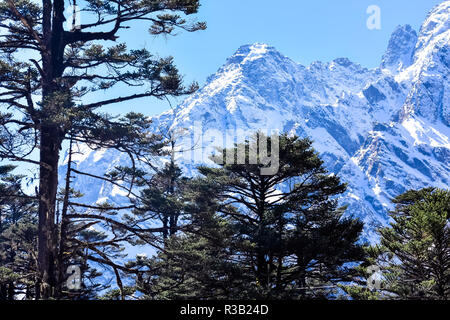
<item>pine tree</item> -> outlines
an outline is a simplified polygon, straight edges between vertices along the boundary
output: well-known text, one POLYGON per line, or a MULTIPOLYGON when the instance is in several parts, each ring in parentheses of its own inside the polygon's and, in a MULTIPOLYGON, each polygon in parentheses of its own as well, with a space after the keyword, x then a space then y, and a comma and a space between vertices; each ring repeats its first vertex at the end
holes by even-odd
POLYGON ((163 246, 169 237, 174 236, 178 231, 180 225, 180 221, 185 215, 185 203, 188 199, 185 198, 189 179, 183 176, 183 172, 176 162, 177 144, 177 139, 180 132, 169 130, 163 130, 159 128, 164 146, 158 154, 166 156, 167 162, 159 167, 153 165, 151 160, 147 159, 140 162, 148 167, 142 171, 145 173, 141 176, 135 175, 136 183, 142 187, 137 203, 138 207, 138 212, 142 215, 159 222, 163 228, 162 237, 163 246))
POLYGON ((384 289, 400 299, 450 299, 450 293, 450 191, 428 188, 417 191, 409 191, 395 198, 396 209, 390 214, 394 221, 391 226, 380 230, 381 240, 381 262, 388 256, 386 271, 386 285, 384 289))
POLYGON ((212 232, 207 237, 197 233, 188 233, 178 234, 169 238, 163 250, 159 251, 157 255, 151 258, 139 257, 133 262, 133 266, 137 266, 143 271, 140 276, 136 278, 136 290, 143 293, 140 299, 159 300, 180 300, 193 299, 208 300, 246 298, 250 296, 247 292, 250 288, 245 280, 251 281, 251 279, 246 279, 242 272, 240 264, 233 261, 233 249, 232 236, 226 222, 218 220, 214 224, 215 228, 214 232, 215 237, 211 239, 212 232))
MULTIPOLYGON (((126 267, 123 262, 127 256, 124 252, 126 245, 157 245, 158 239, 156 235, 164 230, 160 227, 147 227, 153 217, 143 217, 137 209, 135 204, 134 182, 127 183, 123 176, 118 177, 116 173, 124 170, 118 168, 102 176, 79 171, 74 168, 73 156, 76 152, 72 138, 68 149, 65 188, 61 190, 58 199, 57 224, 59 228, 58 239, 58 255, 57 264, 59 275, 56 299, 85 299, 98 298, 98 293, 110 287, 104 276, 103 283, 95 282, 96 278, 103 275, 98 269, 104 270, 109 269, 115 278, 115 284, 117 288, 112 291, 118 294, 121 299, 125 299, 130 292, 123 280, 138 272, 136 269, 126 267), (119 207, 106 201, 101 203, 89 204, 82 204, 83 193, 72 189, 71 184, 76 175, 85 175, 111 184, 129 193, 130 204, 119 207), (67 284, 72 276, 67 272, 76 268, 81 271, 78 279, 82 287, 72 291, 67 284), (132 210, 136 208, 136 215, 132 210)), ((154 135, 148 135, 144 141, 146 147, 137 149, 142 153, 145 149, 146 155, 151 155, 159 149, 161 145, 159 138, 154 135)), ((131 180, 135 180, 138 185, 142 171, 134 167, 124 169, 131 180)))
POLYGON ((23 176, 11 174, 15 166, 8 165, 0 166, 0 192, 3 196, 0 200, 0 300, 14 300, 18 295, 22 295, 25 299, 34 296, 35 291, 34 284, 36 274, 37 228, 37 214, 36 201, 31 197, 26 196, 22 191, 21 183, 23 176))
POLYGON ((426 188, 419 190, 410 190, 396 197, 393 201, 396 207, 390 214, 392 221, 390 225, 379 230, 381 240, 380 244, 368 248, 367 260, 361 267, 360 273, 362 278, 358 285, 351 286, 346 289, 354 299, 364 299, 439 300, 448 300, 450 296, 450 232, 449 228, 450 210, 450 191, 432 188, 426 188), (379 271, 379 288, 368 288, 365 284, 369 275, 365 270, 370 266, 375 266, 379 271))
MULTIPOLYGON (((22 191, 22 181, 26 176, 12 174, 13 165, 0 166, 0 192, 1 196, 0 204, 0 300, 31 299, 36 298, 37 259, 37 231, 38 227, 37 214, 37 198, 28 196, 22 191)), ((88 229, 92 224, 70 223, 68 227, 64 257, 64 264, 58 265, 62 267, 60 290, 58 294, 58 298, 82 299, 95 298, 100 290, 105 289, 104 285, 94 283, 94 279, 101 275, 96 269, 90 266, 85 256, 79 254, 79 247, 71 248, 70 236, 75 236, 82 240, 98 241, 102 238, 100 233, 94 230, 88 229), (80 267, 83 275, 81 290, 69 291, 64 287, 67 280, 66 270, 69 265, 76 265, 80 267)), ((56 225, 61 225, 57 220, 56 225)))
MULTIPOLYGON (((211 157, 219 167, 198 167, 202 177, 194 179, 190 184, 191 199, 186 210, 190 215, 191 222, 185 234, 173 239, 168 248, 152 261, 153 268, 160 265, 161 272, 155 277, 144 278, 143 292, 157 294, 162 287, 163 296, 171 298, 278 299, 329 298, 337 283, 350 279, 353 271, 349 263, 357 263, 364 258, 362 246, 357 243, 363 224, 355 219, 343 217, 344 209, 337 206, 337 197, 345 191, 345 185, 335 176, 328 173, 318 155, 312 148, 310 140, 282 135, 279 139, 279 170, 271 175, 263 174, 264 163, 260 161, 256 164, 237 164, 238 149, 244 150, 243 145, 221 151, 219 156, 211 157), (226 163, 227 153, 236 155, 234 164, 226 163)), ((245 143, 246 159, 249 160, 250 151, 257 139, 268 139, 260 134, 255 139, 245 143)))
POLYGON ((186 201, 183 206, 186 218, 182 227, 182 231, 170 236, 165 242, 164 248, 158 250, 157 254, 151 258, 139 257, 128 265, 142 271, 136 278, 136 290, 142 293, 141 299, 159 300, 210 299, 230 299, 247 298, 252 295, 247 291, 253 289, 248 285, 252 278, 247 278, 242 272, 241 265, 232 259, 235 251, 234 231, 227 220, 214 214, 220 203, 212 196, 205 197, 204 193, 199 191, 201 185, 192 186, 190 180, 183 190, 183 197, 186 201))
POLYGON ((83 22, 69 21, 70 28, 63 25, 68 19, 64 15, 69 3, 62 0, 43 0, 39 3, 31 0, 1 0, 0 5, 0 85, 2 110, 0 114, 0 158, 31 163, 39 167, 38 283, 37 298, 45 299, 54 296, 58 280, 55 265, 57 255, 55 226, 56 200, 58 189, 58 162, 63 143, 69 137, 96 147, 116 148, 130 154, 135 151, 135 143, 148 126, 131 115, 126 121, 119 122, 100 111, 113 104, 148 97, 161 98, 186 94, 196 89, 195 85, 185 88, 171 57, 159 59, 144 49, 128 50, 125 44, 118 43, 119 33, 130 27, 133 21, 148 23, 150 33, 154 35, 173 35, 179 28, 190 32, 205 29, 205 23, 190 23, 183 16, 195 14, 199 7, 199 0, 135 0, 103 1, 89 0, 79 3, 72 1, 72 6, 81 5, 83 22), (106 90, 112 92, 120 84, 133 86, 137 90, 129 95, 96 101, 91 92, 106 90), (94 101, 89 103, 82 102, 82 98, 90 93, 94 101), (38 159, 33 158, 34 150, 38 150, 38 159), (40 101, 36 101, 37 96, 41 97, 40 101))

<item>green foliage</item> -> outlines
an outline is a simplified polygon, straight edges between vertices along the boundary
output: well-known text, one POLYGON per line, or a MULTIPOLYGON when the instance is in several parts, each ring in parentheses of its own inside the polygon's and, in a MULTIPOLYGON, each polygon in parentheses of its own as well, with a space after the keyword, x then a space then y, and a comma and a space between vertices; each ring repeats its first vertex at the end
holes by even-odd
POLYGON ((150 258, 138 258, 133 264, 146 271, 137 280, 137 290, 144 293, 141 299, 160 300, 173 300, 196 299, 209 300, 246 298, 250 296, 250 292, 256 290, 254 283, 243 275, 241 266, 237 261, 233 261, 233 236, 226 221, 217 219, 208 222, 209 233, 207 237, 196 233, 184 234, 172 236, 166 243, 164 250, 154 257, 150 258))
MULTIPOLYGON (((355 219, 343 217, 344 208, 338 208, 335 197, 345 191, 345 187, 338 178, 327 173, 309 140, 283 135, 280 138, 279 171, 270 177, 261 173, 262 164, 222 164, 220 155, 213 157, 219 167, 200 167, 199 171, 203 176, 192 180, 187 191, 189 201, 185 204, 185 211, 190 214, 190 224, 183 229, 188 233, 171 238, 164 250, 155 258, 146 263, 150 270, 160 270, 155 275, 139 279, 140 288, 149 298, 180 299, 202 298, 235 299, 296 299, 332 297, 339 282, 349 280, 354 270, 348 265, 363 260, 363 249, 357 242, 363 225, 355 219)), ((248 154, 251 142, 247 141, 245 146, 248 154)), ((230 150, 224 150, 220 153, 225 156, 230 150)), ((258 139, 267 139, 260 135, 258 139)))
POLYGON ((134 296, 135 290, 133 286, 126 286, 121 289, 123 290, 115 289, 111 290, 99 297, 98 296, 99 300, 109 300, 107 301, 113 300, 117 300, 130 299, 134 298, 134 296))
POLYGON ((450 235, 449 231, 450 195, 449 191, 431 188, 417 190, 411 190, 397 197, 393 201, 396 205, 395 210, 391 212, 392 223, 387 227, 380 229, 381 243, 376 246, 369 248, 367 260, 363 266, 378 265, 381 273, 381 290, 370 290, 363 285, 369 275, 361 269, 362 280, 359 287, 346 288, 353 298, 360 299, 367 299, 375 297, 381 299, 424 300, 449 299, 450 289, 450 235))
MULTIPOLYGON (((70 2, 46 0, 39 2, 27 0, 0 0, 0 108, 9 112, 0 111, 0 160, 4 159, 32 164, 39 168, 38 211, 38 270, 36 298, 52 298, 61 296, 63 256, 61 252, 74 247, 64 248, 65 234, 72 218, 80 223, 82 219, 73 207, 100 212, 99 216, 91 213, 89 222, 95 218, 121 236, 121 240, 112 242, 120 247, 126 242, 148 241, 151 236, 132 237, 124 233, 137 233, 137 219, 127 215, 126 223, 114 220, 104 215, 113 215, 119 210, 108 205, 95 207, 80 203, 74 204, 70 199, 70 177, 85 174, 74 169, 69 171, 64 200, 62 221, 57 221, 58 165, 65 139, 77 143, 84 143, 92 149, 115 149, 128 155, 133 165, 143 155, 158 154, 161 148, 160 137, 153 135, 149 132, 150 122, 143 114, 130 113, 122 117, 115 118, 106 113, 109 106, 143 98, 164 99, 191 93, 199 87, 195 83, 185 86, 172 57, 161 58, 145 49, 128 48, 126 44, 118 42, 119 36, 137 20, 148 29, 150 35, 174 36, 179 29, 191 32, 206 29, 204 22, 188 21, 188 16, 197 13, 200 6, 199 0, 133 0, 105 1, 89 0, 78 3, 82 16, 81 26, 71 25, 65 14, 70 2), (133 87, 132 93, 117 97, 114 91, 122 86, 133 87), (108 92, 109 96, 102 100, 99 90, 108 92)), ((100 260, 117 270, 102 248, 89 258, 100 260)), ((100 176, 98 178, 118 185, 117 181, 100 176)), ((108 241, 104 240, 97 247, 105 246, 108 241)), ((88 245, 82 242, 81 249, 88 245)))
POLYGON ((36 206, 34 199, 28 197, 21 191, 21 184, 22 176, 13 175, 11 172, 15 166, 6 165, 0 167, 0 210, 0 300, 14 300, 18 294, 22 294, 26 297, 32 296, 34 289, 36 257, 37 241, 36 242, 37 229, 36 206))
POLYGON ((429 188, 416 191, 408 191, 394 200, 397 209, 390 215, 394 221, 391 226, 380 230, 382 249, 393 257, 387 261, 389 267, 388 272, 396 276, 386 283, 386 290, 403 299, 448 299, 450 295, 450 232, 449 228, 450 210, 450 192, 443 190, 429 188))

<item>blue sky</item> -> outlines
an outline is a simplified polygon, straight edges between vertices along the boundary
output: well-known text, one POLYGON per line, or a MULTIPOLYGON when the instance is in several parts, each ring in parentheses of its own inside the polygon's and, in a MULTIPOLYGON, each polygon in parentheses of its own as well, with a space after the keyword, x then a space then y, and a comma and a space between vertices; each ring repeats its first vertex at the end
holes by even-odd
MULTIPOLYGON (((161 38, 152 36, 147 33, 148 26, 144 24, 134 25, 132 29, 124 30, 119 40, 127 43, 130 48, 145 47, 161 56, 173 55, 176 63, 187 82, 195 80, 203 84, 208 76, 216 71, 241 45, 258 42, 266 43, 275 47, 285 55, 302 64, 307 65, 316 60, 329 61, 339 57, 347 57, 351 60, 369 68, 378 66, 391 34, 397 25, 409 24, 418 31, 427 14, 440 0, 275 0, 203 0, 197 19, 208 23, 208 30, 194 33, 181 33, 176 37, 161 38), (365 24, 369 16, 366 11, 370 5, 377 5, 381 10, 381 30, 369 30, 365 24)), ((155 99, 143 99, 108 108, 113 114, 137 111, 149 115, 158 114, 170 107, 167 101, 155 101, 155 99)), ((122 88, 113 93, 129 94, 129 88, 122 88)), ((172 100, 173 106, 182 100, 172 100)))

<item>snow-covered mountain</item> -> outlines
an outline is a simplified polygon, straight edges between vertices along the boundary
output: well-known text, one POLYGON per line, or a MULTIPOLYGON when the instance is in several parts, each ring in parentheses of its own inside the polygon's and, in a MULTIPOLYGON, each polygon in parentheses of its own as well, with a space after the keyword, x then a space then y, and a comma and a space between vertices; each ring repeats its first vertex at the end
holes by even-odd
MULTIPOLYGON (((391 206, 390 199, 408 189, 429 186, 448 188, 450 181, 450 96, 449 87, 450 47, 450 1, 444 1, 430 12, 418 33, 409 26, 399 26, 393 33, 379 68, 368 69, 345 58, 340 58, 328 63, 315 62, 308 66, 299 65, 267 44, 243 45, 216 73, 208 78, 205 86, 185 100, 181 105, 153 119, 156 128, 175 130, 187 129, 184 134, 180 134, 177 142, 180 149, 179 160, 189 174, 195 174, 195 166, 208 160, 216 145, 222 146, 222 139, 228 146, 257 130, 270 131, 275 130, 312 138, 328 169, 350 185, 341 203, 349 205, 348 213, 359 217, 366 223, 369 239, 375 226, 386 223, 388 210, 391 206)), ((77 164, 80 170, 102 173, 127 160, 125 156, 109 151, 94 152, 84 147, 83 154, 78 155, 77 164)), ((123 195, 118 188, 91 180, 85 177, 76 181, 76 188, 83 190, 89 202, 107 198, 119 203, 123 195)))

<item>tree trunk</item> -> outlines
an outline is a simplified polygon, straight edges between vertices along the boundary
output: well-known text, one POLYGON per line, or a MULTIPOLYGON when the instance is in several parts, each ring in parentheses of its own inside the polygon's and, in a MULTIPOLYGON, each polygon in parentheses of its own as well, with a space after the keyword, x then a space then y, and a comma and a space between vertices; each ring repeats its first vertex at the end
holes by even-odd
POLYGON ((37 295, 38 299, 47 299, 53 296, 56 283, 55 271, 55 261, 57 257, 56 247, 56 240, 55 211, 58 180, 58 165, 61 142, 59 135, 59 129, 55 126, 41 126, 40 161, 41 161, 40 172, 39 201, 38 249, 38 269, 39 283, 37 295))
POLYGON ((10 282, 8 288, 8 299, 9 301, 13 301, 15 298, 15 287, 14 282, 10 282))
POLYGON ((7 285, 5 284, 0 284, 0 301, 4 301, 7 300, 7 285))
POLYGON ((63 204, 61 214, 60 231, 59 240, 58 263, 57 262, 58 270, 57 274, 58 280, 56 296, 61 299, 62 293, 64 283, 66 279, 66 273, 67 265, 66 260, 64 257, 66 249, 67 231, 70 220, 67 218, 67 214, 69 207, 70 190, 71 182, 72 164, 73 144, 73 140, 71 137, 70 141, 68 153, 68 161, 67 166, 65 186, 63 204))
POLYGON ((40 168, 38 241, 38 276, 36 290, 36 299, 48 299, 54 296, 58 280, 56 262, 58 256, 57 247, 57 229, 55 223, 56 199, 58 187, 58 170, 59 154, 64 134, 61 127, 63 125, 54 118, 60 114, 65 101, 58 101, 63 90, 56 80, 63 74, 64 40, 63 42, 64 0, 43 0, 43 12, 42 25, 43 43, 45 49, 42 53, 42 66, 43 71, 42 80, 42 118, 40 124, 40 168))

